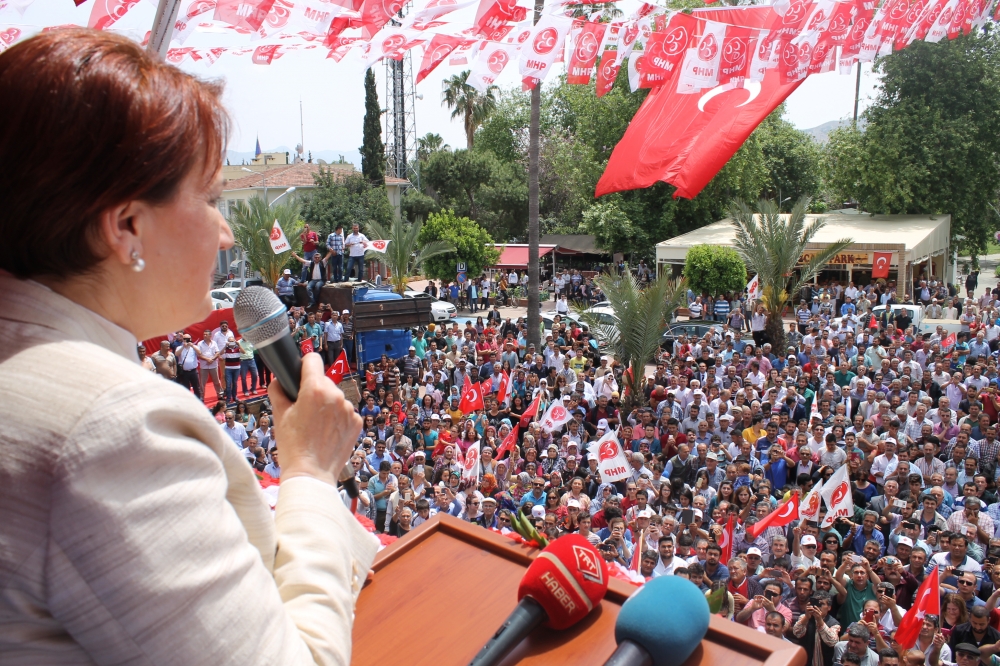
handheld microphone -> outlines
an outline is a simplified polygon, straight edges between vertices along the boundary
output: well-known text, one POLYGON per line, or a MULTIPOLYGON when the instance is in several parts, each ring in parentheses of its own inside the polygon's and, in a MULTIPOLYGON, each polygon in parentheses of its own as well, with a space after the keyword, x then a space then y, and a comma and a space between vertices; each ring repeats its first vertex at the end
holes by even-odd
POLYGON ((567 629, 587 616, 599 603, 607 591, 609 579, 606 563, 594 547, 587 539, 577 534, 569 534, 555 540, 539 554, 528 568, 518 587, 518 604, 514 610, 471 662, 469 666, 496 666, 534 629, 543 624, 557 630, 567 629))
POLYGON ((660 576, 649 581, 623 604, 616 621, 615 636, 618 646, 604 666, 680 666, 690 657, 706 634, 709 626, 710 613, 706 597, 695 584, 679 576, 660 576))
MULTIPOLYGON (((278 380, 286 396, 293 402, 297 400, 301 378, 301 358, 298 347, 291 337, 288 323, 287 308, 271 290, 258 286, 251 286, 242 290, 235 300, 233 311, 238 330, 260 353, 269 368, 278 380)), ((348 463, 340 473, 339 480, 351 498, 358 499, 359 492, 352 467, 348 463)))

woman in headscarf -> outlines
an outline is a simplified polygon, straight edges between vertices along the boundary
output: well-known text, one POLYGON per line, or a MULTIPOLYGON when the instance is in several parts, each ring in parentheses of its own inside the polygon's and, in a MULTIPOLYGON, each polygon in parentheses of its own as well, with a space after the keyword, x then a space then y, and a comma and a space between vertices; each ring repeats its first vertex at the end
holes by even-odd
POLYGON ((526 472, 522 472, 513 478, 514 482, 508 492, 512 500, 517 504, 519 504, 524 495, 531 491, 531 476, 526 472))
POLYGON ((598 489, 597 495, 591 503, 589 509, 591 515, 593 516, 604 508, 604 502, 616 494, 614 484, 610 483, 601 483, 598 489))

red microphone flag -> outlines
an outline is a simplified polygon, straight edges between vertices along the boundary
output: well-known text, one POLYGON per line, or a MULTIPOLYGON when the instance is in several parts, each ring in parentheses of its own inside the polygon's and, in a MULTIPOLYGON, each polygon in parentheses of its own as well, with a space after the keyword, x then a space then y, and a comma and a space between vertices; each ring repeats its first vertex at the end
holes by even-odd
POLYGON ((480 384, 471 382, 467 376, 464 382, 462 394, 459 405, 459 409, 465 414, 484 409, 484 404, 480 384))
POLYGON ((907 650, 912 648, 915 644, 923 625, 924 616, 931 614, 941 616, 938 567, 934 567, 918 588, 913 604, 903 617, 896 631, 895 639, 903 649, 907 650))
POLYGON ((787 525, 795 520, 799 518, 799 497, 797 493, 793 493, 789 499, 782 503, 773 511, 768 514, 761 520, 747 527, 747 533, 753 540, 768 527, 781 527, 787 525))

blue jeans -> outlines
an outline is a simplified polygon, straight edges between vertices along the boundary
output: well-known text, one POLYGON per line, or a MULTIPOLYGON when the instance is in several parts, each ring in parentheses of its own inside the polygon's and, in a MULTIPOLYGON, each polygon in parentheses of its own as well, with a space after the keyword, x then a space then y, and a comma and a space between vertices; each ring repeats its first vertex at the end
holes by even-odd
POLYGON ((241 368, 232 368, 226 367, 225 372, 226 385, 225 390, 225 395, 227 403, 235 403, 237 400, 237 381, 239 378, 241 368))
POLYGON ((330 256, 330 265, 332 273, 332 281, 338 283, 343 281, 344 274, 343 267, 343 254, 336 254, 330 256))
POLYGON ((357 273, 356 280, 364 280, 364 255, 360 256, 353 256, 349 257, 347 268, 345 274, 345 279, 350 279, 352 272, 352 270, 356 265, 357 269, 357 273))
POLYGON ((322 289, 324 285, 324 280, 310 280, 308 283, 308 290, 309 290, 313 305, 318 305, 322 289))
POLYGON ((257 389, 258 379, 259 378, 257 365, 255 359, 241 359, 241 366, 239 371, 241 380, 242 389, 244 394, 255 393, 257 389), (251 389, 248 393, 247 386, 247 375, 249 374, 251 378, 251 389))

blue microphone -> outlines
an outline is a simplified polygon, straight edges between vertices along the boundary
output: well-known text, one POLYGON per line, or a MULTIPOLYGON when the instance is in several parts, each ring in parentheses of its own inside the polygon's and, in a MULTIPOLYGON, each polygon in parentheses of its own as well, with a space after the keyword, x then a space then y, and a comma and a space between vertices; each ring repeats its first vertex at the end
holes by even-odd
POLYGON ((655 578, 649 581, 623 604, 616 621, 615 636, 618 646, 604 666, 680 666, 690 657, 706 634, 709 626, 710 614, 708 603, 702 591, 693 583, 681 577, 669 575, 655 578))

